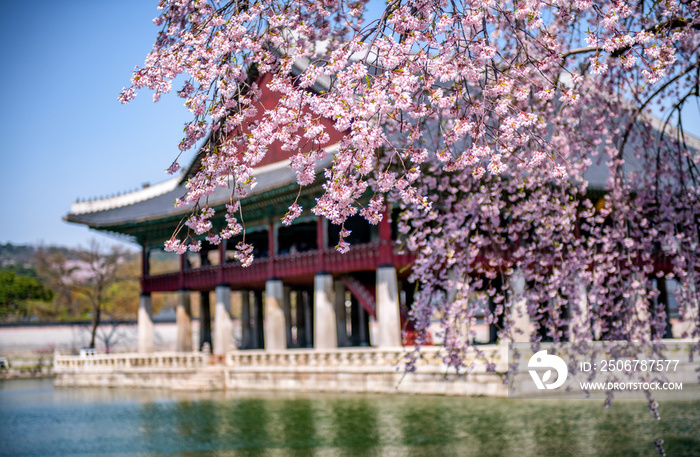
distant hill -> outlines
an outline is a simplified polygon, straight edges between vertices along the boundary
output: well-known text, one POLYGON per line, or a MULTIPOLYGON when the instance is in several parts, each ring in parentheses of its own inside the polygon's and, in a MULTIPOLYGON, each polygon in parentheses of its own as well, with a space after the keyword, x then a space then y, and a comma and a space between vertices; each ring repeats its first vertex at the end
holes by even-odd
POLYGON ((60 252, 68 259, 75 260, 79 259, 78 250, 64 247, 48 246, 15 245, 11 243, 0 244, 0 268, 14 267, 18 272, 22 269, 34 269, 37 265, 36 255, 39 250, 43 249, 49 252, 60 252))
MULTIPOLYGON (((38 252, 42 250, 49 254, 60 253, 69 261, 79 261, 81 258, 80 253, 81 249, 56 246, 15 245, 10 242, 5 244, 0 244, 0 269, 11 269, 20 275, 33 276, 31 272, 37 268, 38 264, 37 256, 38 252)), ((127 251, 123 251, 123 258, 128 261, 136 258, 139 254, 127 251)))

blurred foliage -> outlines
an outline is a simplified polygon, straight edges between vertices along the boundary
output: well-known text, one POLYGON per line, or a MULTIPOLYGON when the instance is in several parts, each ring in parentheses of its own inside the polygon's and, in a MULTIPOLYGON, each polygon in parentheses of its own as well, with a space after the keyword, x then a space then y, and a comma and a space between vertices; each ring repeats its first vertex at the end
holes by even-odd
POLYGON ((136 319, 139 304, 141 265, 139 255, 120 248, 103 249, 97 242, 92 241, 87 248, 73 249, 58 247, 41 247, 0 244, 0 270, 2 277, 0 284, 0 322, 35 321, 68 321, 91 320, 95 323, 101 320, 118 321, 136 319))
POLYGON ((0 319, 4 321, 14 321, 26 319, 33 314, 33 309, 38 303, 51 301, 53 297, 53 292, 40 283, 36 278, 25 276, 19 276, 15 271, 9 270, 2 270, 0 273, 0 319))

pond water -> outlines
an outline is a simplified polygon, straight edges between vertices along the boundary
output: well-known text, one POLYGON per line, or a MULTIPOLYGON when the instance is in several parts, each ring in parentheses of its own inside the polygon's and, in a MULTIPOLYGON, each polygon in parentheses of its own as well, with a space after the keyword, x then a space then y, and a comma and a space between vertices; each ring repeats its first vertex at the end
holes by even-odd
POLYGON ((659 456, 654 442, 663 438, 666 455, 700 455, 700 400, 661 400, 661 421, 654 421, 644 401, 616 400, 608 410, 597 400, 529 400, 422 396, 225 393, 176 393, 168 391, 139 389, 54 388, 50 380, 0 381, 0 455, 5 456, 318 456, 555 456, 559 455, 592 456, 659 456))

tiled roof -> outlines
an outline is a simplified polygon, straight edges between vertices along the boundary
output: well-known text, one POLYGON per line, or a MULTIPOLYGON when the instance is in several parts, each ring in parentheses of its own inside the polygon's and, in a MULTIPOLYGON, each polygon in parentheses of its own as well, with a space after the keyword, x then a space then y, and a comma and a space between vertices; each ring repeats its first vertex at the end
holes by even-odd
MULTIPOLYGON (((162 219, 186 214, 193 206, 179 207, 174 206, 175 200, 185 195, 187 190, 183 182, 170 189, 171 186, 161 186, 162 193, 152 195, 144 200, 136 197, 142 190, 109 199, 99 200, 92 202, 95 211, 86 211, 86 206, 82 203, 76 203, 72 206, 71 211, 64 219, 68 221, 87 225, 98 229, 162 219), (124 204, 118 205, 119 198, 124 204), (110 200, 109 205, 105 200, 110 200)), ((256 168, 253 173, 258 183, 249 193, 249 197, 261 194, 296 182, 296 172, 289 167, 289 160, 282 161, 256 168)), ((208 197, 209 206, 214 207, 228 203, 230 199, 230 189, 221 187, 208 197)), ((317 170, 321 170, 330 165, 333 157, 333 149, 329 149, 328 157, 317 164, 317 170)))

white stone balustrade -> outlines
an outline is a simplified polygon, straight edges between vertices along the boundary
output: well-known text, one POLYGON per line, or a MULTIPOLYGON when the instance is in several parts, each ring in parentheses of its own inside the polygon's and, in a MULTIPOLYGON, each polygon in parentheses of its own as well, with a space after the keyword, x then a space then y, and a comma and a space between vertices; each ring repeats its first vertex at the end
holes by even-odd
MULTIPOLYGON (((226 353, 225 364, 228 369, 235 371, 249 371, 264 372, 269 370, 276 371, 289 371, 332 372, 336 373, 351 372, 392 372, 403 371, 407 355, 413 349, 409 348, 371 348, 341 348, 329 350, 305 349, 298 349, 282 351, 267 351, 261 350, 233 351, 226 353)), ((486 373, 486 364, 479 361, 488 360, 496 363, 496 372, 503 372, 507 370, 507 356, 502 346, 482 346, 483 356, 478 356, 473 352, 467 362, 474 361, 475 365, 470 373, 486 373)), ((417 365, 417 371, 421 373, 454 373, 454 369, 449 369, 442 361, 443 351, 438 347, 425 347, 420 350, 421 355, 417 365)))
POLYGON ((143 371, 154 370, 170 370, 175 369, 190 370, 204 367, 208 362, 208 356, 202 353, 189 353, 162 352, 149 354, 130 353, 118 354, 98 354, 85 357, 58 355, 54 355, 54 373, 97 372, 103 372, 131 370, 139 370, 143 371))
POLYGON ((507 392, 503 382, 507 364, 507 345, 488 345, 471 351, 468 355, 469 376, 456 375, 454 368, 449 368, 443 363, 444 349, 437 347, 425 347, 421 349, 415 372, 406 374, 405 367, 407 356, 413 349, 400 347, 378 348, 297 349, 282 351, 234 351, 226 353, 225 364, 225 390, 236 390, 323 392, 394 393, 395 392, 454 395, 472 395, 505 396, 507 392), (495 363, 496 372, 487 372, 486 361, 495 363))
POLYGON ((184 390, 255 390, 272 391, 388 393, 397 392, 454 395, 477 395, 500 396, 506 395, 502 377, 507 367, 505 345, 479 346, 480 355, 473 351, 468 355, 470 376, 466 377, 457 374, 443 363, 444 352, 438 347, 423 347, 414 373, 405 374, 406 356, 413 348, 367 348, 299 349, 274 351, 254 350, 227 352, 222 363, 212 364, 209 354, 180 352, 143 354, 103 354, 84 356, 54 356, 55 385, 60 386, 144 387, 184 390), (496 373, 486 371, 486 360, 495 363, 496 373))

